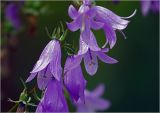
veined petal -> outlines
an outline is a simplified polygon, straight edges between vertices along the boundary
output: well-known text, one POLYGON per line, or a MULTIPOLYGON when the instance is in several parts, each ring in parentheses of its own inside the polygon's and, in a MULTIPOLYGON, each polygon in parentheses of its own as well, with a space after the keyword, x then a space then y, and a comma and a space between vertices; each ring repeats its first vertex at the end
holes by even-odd
POLYGON ((95 8, 91 8, 93 7, 89 8, 89 9, 86 13, 86 15, 90 18, 96 17, 94 16, 96 15, 95 8))
POLYGON ((88 5, 92 4, 91 3, 91 0, 83 0, 83 4, 88 5))
POLYGON ((83 19, 82 23, 81 32, 81 36, 83 40, 86 44, 88 44, 90 39, 90 23, 89 19, 83 19))
POLYGON ((62 86, 61 82, 59 82, 56 80, 51 80, 47 86, 45 93, 43 97, 36 110, 37 113, 48 112, 68 112, 68 108, 64 95, 63 96, 62 86))
POLYGON ((61 80, 62 73, 61 60, 61 51, 60 42, 58 41, 56 41, 54 53, 53 52, 54 55, 51 62, 50 61, 50 66, 49 64, 51 72, 55 78, 59 81, 61 80))
POLYGON ((67 25, 68 29, 69 29, 74 32, 75 30, 76 32, 79 28, 80 30, 80 28, 82 25, 82 15, 79 15, 75 20, 70 23, 67 23, 67 25))
POLYGON ((97 30, 103 27, 104 23, 95 21, 92 19, 91 20, 91 24, 90 22, 91 28, 94 28, 92 29, 97 30))
POLYGON ((114 48, 113 47, 115 44, 117 40, 115 30, 113 30, 113 29, 110 25, 106 24, 105 24, 103 28, 105 32, 106 38, 106 40, 108 40, 110 47, 110 48, 114 48))
POLYGON ((89 45, 86 44, 83 40, 81 36, 80 35, 79 48, 78 55, 82 55, 86 53, 88 51, 89 45))
POLYGON ((38 73, 37 80, 38 88, 41 90, 45 90, 45 89, 47 86, 50 80, 51 81, 53 79, 53 75, 51 73, 49 68, 48 67, 50 66, 47 66, 47 68, 39 72, 38 73))
POLYGON ((69 16, 73 19, 76 19, 78 15, 79 15, 77 10, 75 9, 73 5, 70 5, 68 11, 69 16))
POLYGON ((52 59, 54 55, 55 44, 55 40, 51 40, 44 49, 42 53, 41 54, 40 58, 39 59, 35 65, 32 71, 31 72, 31 73, 35 73, 44 69, 45 67, 46 69, 46 67, 50 62, 52 59))
POLYGON ((78 13, 83 14, 89 11, 91 9, 89 7, 83 4, 84 5, 81 5, 78 11, 78 13))
POLYGON ((80 27, 78 23, 74 20, 73 22, 69 23, 67 23, 67 25, 68 29, 69 29, 74 32, 75 31, 77 31, 80 27))
POLYGON ((109 48, 103 48, 102 47, 101 52, 105 52, 105 53, 109 51, 109 48))
POLYGON ((97 72, 98 67, 98 63, 96 54, 94 54, 94 51, 93 53, 90 49, 84 56, 84 62, 86 70, 88 73, 88 74, 92 76, 93 75, 97 72))
POLYGON ((73 100, 78 101, 79 97, 84 103, 84 90, 86 86, 86 80, 84 79, 82 71, 80 65, 78 65, 78 66, 72 69, 67 71, 66 73, 65 71, 64 79, 64 83, 66 88, 73 100))
POLYGON ((96 39, 92 31, 90 31, 90 37, 89 48, 93 51, 100 51, 101 49, 101 47, 100 49, 97 43, 96 39))
POLYGON ((114 29, 117 29, 122 30, 126 28, 129 22, 129 21, 123 19, 119 16, 115 14, 111 11, 103 7, 99 6, 94 6, 94 8, 95 8, 97 12, 96 15, 96 19, 99 21, 106 23, 106 22, 111 24, 114 29))
POLYGON ((64 69, 65 72, 74 68, 78 66, 79 65, 80 65, 82 58, 82 56, 80 55, 75 55, 73 56, 69 56, 67 57, 64 69))
POLYGON ((118 61, 110 57, 104 53, 102 52, 97 52, 97 54, 100 60, 106 63, 113 64, 118 62, 118 61))
POLYGON ((27 78, 26 82, 29 82, 34 79, 37 74, 38 73, 31 73, 29 77, 27 78))

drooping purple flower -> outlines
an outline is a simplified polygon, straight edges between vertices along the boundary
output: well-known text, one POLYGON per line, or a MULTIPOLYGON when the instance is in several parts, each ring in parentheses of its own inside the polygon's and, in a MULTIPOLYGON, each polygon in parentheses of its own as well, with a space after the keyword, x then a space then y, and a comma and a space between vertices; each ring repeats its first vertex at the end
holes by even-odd
POLYGON ((62 84, 61 82, 56 80, 57 79, 52 79, 48 84, 43 97, 40 102, 36 110, 36 113, 51 112, 68 112, 68 108, 65 98, 63 94, 62 84))
POLYGON ((80 100, 79 99, 76 105, 75 103, 77 110, 77 112, 93 112, 107 110, 110 106, 111 105, 109 101, 100 97, 103 95, 105 88, 103 84, 101 84, 95 88, 92 92, 90 92, 87 90, 85 90, 85 103, 84 103, 80 100))
POLYGON ((110 48, 113 48, 115 44, 117 39, 116 36, 116 32, 114 31, 118 30, 122 33, 124 32, 120 31, 124 29, 128 26, 129 21, 127 20, 125 20, 134 16, 136 12, 136 9, 133 14, 127 17, 121 17, 117 15, 108 9, 100 6, 94 6, 93 8, 96 12, 96 16, 95 16, 96 21, 104 23, 103 29, 105 33, 106 37, 106 41, 105 46, 108 42, 110 46, 110 48))
POLYGON ((91 34, 90 37, 90 41, 88 45, 84 42, 81 36, 80 37, 80 45, 79 43, 80 47, 78 53, 78 55, 82 56, 84 60, 85 67, 88 73, 88 74, 93 75, 97 72, 98 66, 98 62, 97 57, 102 61, 106 63, 113 64, 118 62, 118 61, 112 58, 105 54, 105 53, 109 51, 109 49, 105 48, 106 49, 102 48, 104 49, 99 48, 94 35, 91 31, 90 33, 91 34))
POLYGON ((154 12, 159 12, 160 8, 159 9, 160 3, 159 5, 159 0, 141 0, 141 5, 142 13, 145 17, 149 12, 151 10, 154 12))
POLYGON ((73 101, 76 102, 79 100, 77 99, 82 99, 80 100, 84 102, 84 90, 86 86, 86 80, 84 78, 80 64, 81 58, 80 56, 69 56, 66 61, 64 71, 64 83, 67 90, 72 98, 73 101))
POLYGON ((32 80, 36 75, 38 75, 37 79, 38 85, 40 89, 44 89, 48 83, 49 80, 51 79, 48 79, 53 77, 59 81, 61 80, 62 73, 61 60, 61 52, 60 43, 59 41, 54 39, 55 40, 51 40, 46 46, 41 54, 40 58, 39 59, 35 65, 32 71, 30 72, 31 74, 28 78, 26 82, 28 82, 32 80))
POLYGON ((21 19, 20 14, 23 3, 22 0, 20 3, 16 3, 12 2, 14 3, 10 3, 6 6, 5 13, 6 19, 11 22, 11 23, 15 29, 19 29, 21 26, 21 19))
POLYGON ((86 43, 88 43, 90 39, 89 40, 90 36, 90 29, 92 28, 96 30, 97 30, 103 27, 103 23, 95 21, 94 19, 95 15, 95 11, 93 10, 89 7, 90 3, 90 0, 83 0, 83 6, 82 4, 78 11, 71 5, 69 7, 68 12, 69 16, 74 20, 70 23, 67 23, 68 28, 72 31, 78 31, 76 30, 80 29, 81 35, 83 39, 86 43))
POLYGON ((72 31, 76 31, 76 30, 80 29, 81 33, 81 36, 85 42, 85 43, 89 44, 88 43, 90 39, 90 29, 92 28, 95 30, 102 29, 100 28, 104 29, 104 30, 106 37, 106 42, 104 46, 106 46, 109 41, 110 49, 111 47, 112 49, 116 42, 116 35, 115 30, 120 30, 120 31, 126 28, 129 22, 128 20, 124 20, 130 18, 136 13, 134 12, 131 16, 127 17, 121 17, 115 14, 111 11, 103 7, 99 6, 95 6, 91 5, 91 0, 83 0, 83 5, 80 7, 78 11, 71 5, 70 6, 68 11, 69 15, 74 21, 70 23, 67 23, 68 28, 72 31))

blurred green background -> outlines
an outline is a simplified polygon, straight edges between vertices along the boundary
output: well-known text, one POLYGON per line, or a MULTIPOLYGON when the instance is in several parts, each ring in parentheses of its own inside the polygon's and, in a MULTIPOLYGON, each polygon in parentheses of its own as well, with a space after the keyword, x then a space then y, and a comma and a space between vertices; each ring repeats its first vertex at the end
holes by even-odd
MULTIPOLYGON (((117 34, 117 42, 115 46, 108 54, 119 61, 117 64, 111 65, 103 63, 99 60, 99 66, 98 71, 95 76, 92 77, 87 74, 84 68, 84 66, 82 63, 83 72, 88 82, 87 88, 91 90, 95 88, 99 83, 103 83, 106 85, 106 89, 105 93, 103 97, 111 101, 111 107, 106 111, 113 112, 154 112, 159 111, 159 50, 159 15, 151 12, 145 17, 141 14, 141 6, 139 1, 125 2, 121 2, 118 4, 114 4, 111 2, 104 1, 100 1, 95 3, 111 10, 117 14, 121 16, 127 16, 131 14, 136 8, 138 13, 132 18, 128 20, 132 20, 124 31, 124 32, 127 37, 126 41, 123 37, 118 31, 117 34)), ((68 6, 73 2, 55 1, 49 2, 43 2, 48 8, 48 13, 41 15, 37 16, 37 32, 35 36, 29 37, 22 32, 19 36, 19 44, 16 51, 11 55, 13 64, 12 67, 12 73, 8 76, 1 79, 2 84, 1 97, 1 107, 2 111, 7 111, 15 104, 7 102, 8 97, 12 98, 13 100, 17 100, 23 88, 23 87, 19 79, 21 77, 26 80, 35 63, 38 59, 41 52, 45 46, 50 40, 46 33, 45 28, 46 26, 50 32, 58 25, 60 21, 66 22, 70 22, 71 20, 68 15, 68 6)), ((72 43, 73 40, 78 42, 79 36, 79 32, 75 32, 73 33, 69 32, 67 36, 67 41, 72 43)), ((105 37, 103 31, 94 32, 95 34, 100 46, 105 42, 105 37)), ((36 83, 36 79, 32 82, 27 85, 31 88, 36 83)), ((63 65, 65 61, 65 56, 62 60, 63 65)), ((62 55, 65 55, 64 51, 62 55)))

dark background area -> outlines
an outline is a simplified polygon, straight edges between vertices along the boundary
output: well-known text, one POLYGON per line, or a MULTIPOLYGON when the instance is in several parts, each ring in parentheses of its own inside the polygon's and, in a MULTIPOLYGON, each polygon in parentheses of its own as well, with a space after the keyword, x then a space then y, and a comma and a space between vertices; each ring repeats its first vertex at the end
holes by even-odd
MULTIPOLYGON (((103 97, 111 101, 111 107, 106 111, 113 112, 154 112, 159 111, 159 15, 151 12, 145 17, 142 15, 140 2, 121 2, 118 4, 114 4, 111 2, 102 1, 104 2, 97 2, 97 4, 105 7, 111 10, 117 14, 121 16, 129 16, 136 8, 138 13, 132 18, 128 20, 132 20, 124 31, 124 32, 127 37, 126 41, 123 37, 118 31, 117 34, 117 42, 115 46, 108 54, 119 61, 117 64, 111 65, 99 61, 99 65, 97 73, 92 77, 87 74, 84 68, 84 66, 82 63, 83 72, 88 82, 87 88, 91 90, 95 88, 99 83, 103 83, 106 85, 106 89, 105 93, 103 97)), ((19 79, 21 77, 26 80, 35 63, 38 59, 41 52, 45 46, 50 40, 46 33, 45 28, 46 26, 50 32, 58 25, 59 21, 70 22, 71 20, 68 15, 68 7, 71 2, 58 2, 44 2, 48 5, 50 13, 44 15, 40 15, 37 20, 38 21, 37 34, 33 37, 29 37, 21 33, 19 37, 19 44, 16 51, 11 55, 13 65, 11 70, 14 70, 11 75, 1 79, 1 83, 2 87, 1 92, 2 97, 1 102, 1 110, 7 112, 14 104, 6 101, 8 97, 14 100, 18 99, 23 87, 19 79)), ((67 40, 70 41, 74 40, 78 42, 79 36, 79 32, 75 32, 67 34, 67 40)), ((99 31, 95 33, 99 45, 103 44, 105 40, 104 33, 99 31)), ((27 85, 31 88, 36 83, 36 79, 27 85)), ((65 58, 62 59, 62 65, 65 61, 65 58)))

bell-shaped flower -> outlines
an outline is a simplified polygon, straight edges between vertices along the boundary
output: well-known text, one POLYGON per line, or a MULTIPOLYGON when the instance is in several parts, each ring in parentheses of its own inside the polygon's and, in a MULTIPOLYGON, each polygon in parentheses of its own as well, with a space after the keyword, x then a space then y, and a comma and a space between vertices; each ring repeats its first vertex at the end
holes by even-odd
POLYGON ((131 16, 127 17, 121 17, 117 15, 108 9, 100 6, 95 6, 91 4, 91 0, 83 0, 83 6, 82 4, 78 11, 71 5, 70 6, 68 11, 69 15, 74 21, 70 23, 67 24, 69 29, 72 31, 75 31, 79 29, 81 30, 81 37, 83 38, 84 42, 88 44, 90 36, 90 28, 92 28, 95 30, 101 29, 101 27, 104 31, 106 36, 106 41, 104 45, 105 46, 109 43, 111 49, 115 45, 117 38, 116 40, 116 35, 115 30, 119 30, 124 36, 124 34, 121 30, 125 29, 127 26, 129 22, 129 21, 125 19, 127 19, 132 17, 136 12, 136 10, 131 16))
POLYGON ((122 31, 121 30, 125 29, 127 26, 129 22, 128 20, 125 20, 134 16, 136 12, 136 9, 133 14, 127 17, 122 17, 117 15, 110 10, 106 8, 99 6, 93 6, 92 8, 94 9, 96 13, 95 20, 99 22, 104 23, 103 29, 105 33, 106 37, 106 41, 105 46, 108 42, 110 46, 110 48, 113 48, 114 44, 115 45, 117 38, 116 40, 116 35, 115 30, 118 30, 124 35, 122 31))
POLYGON ((91 92, 87 90, 85 90, 85 103, 84 103, 80 100, 79 99, 76 105, 75 103, 76 109, 77 107, 77 112, 93 112, 107 110, 110 106, 111 105, 109 101, 105 99, 104 100, 101 96, 103 95, 105 88, 103 84, 101 84, 98 86, 92 91, 91 92))
POLYGON ((80 37, 80 45, 79 43, 80 47, 78 53, 78 55, 82 56, 84 60, 85 67, 88 73, 88 74, 93 75, 97 72, 98 66, 98 62, 97 57, 102 61, 109 64, 113 64, 118 62, 118 61, 112 58, 105 54, 105 53, 109 51, 109 49, 105 48, 106 49, 102 48, 104 49, 99 48, 94 35, 91 31, 90 33, 91 34, 90 37, 90 41, 88 45, 84 42, 81 36, 80 37))
POLYGON ((31 73, 31 74, 26 81, 27 82, 31 81, 36 75, 38 75, 37 80, 39 85, 38 85, 40 89, 44 89, 48 83, 49 80, 48 79, 52 77, 53 77, 59 81, 61 80, 62 73, 61 60, 61 52, 60 43, 59 41, 54 39, 55 40, 51 40, 44 49, 40 56, 39 60, 38 60, 33 69, 30 73, 31 73))
POLYGON ((71 97, 71 99, 75 102, 79 101, 77 100, 80 99, 84 102, 84 90, 86 86, 86 80, 84 78, 80 64, 81 58, 80 56, 69 56, 66 61, 64 71, 64 84, 71 97))
POLYGON ((68 28, 72 31, 73 31, 73 32, 78 30, 79 29, 80 29, 81 35, 84 41, 87 43, 89 42, 90 34, 90 29, 92 28, 96 30, 97 30, 103 27, 103 23, 95 21, 94 19, 95 15, 95 11, 89 7, 90 1, 88 0, 84 0, 83 3, 83 5, 81 5, 78 11, 72 6, 74 5, 70 5, 68 11, 69 16, 74 20, 70 23, 67 23, 68 28))
POLYGON ((49 82, 46 89, 42 99, 41 100, 36 110, 36 113, 51 112, 68 112, 68 108, 67 103, 63 94, 62 84, 61 81, 57 81, 56 79, 52 78, 51 82, 50 80, 49 82))

